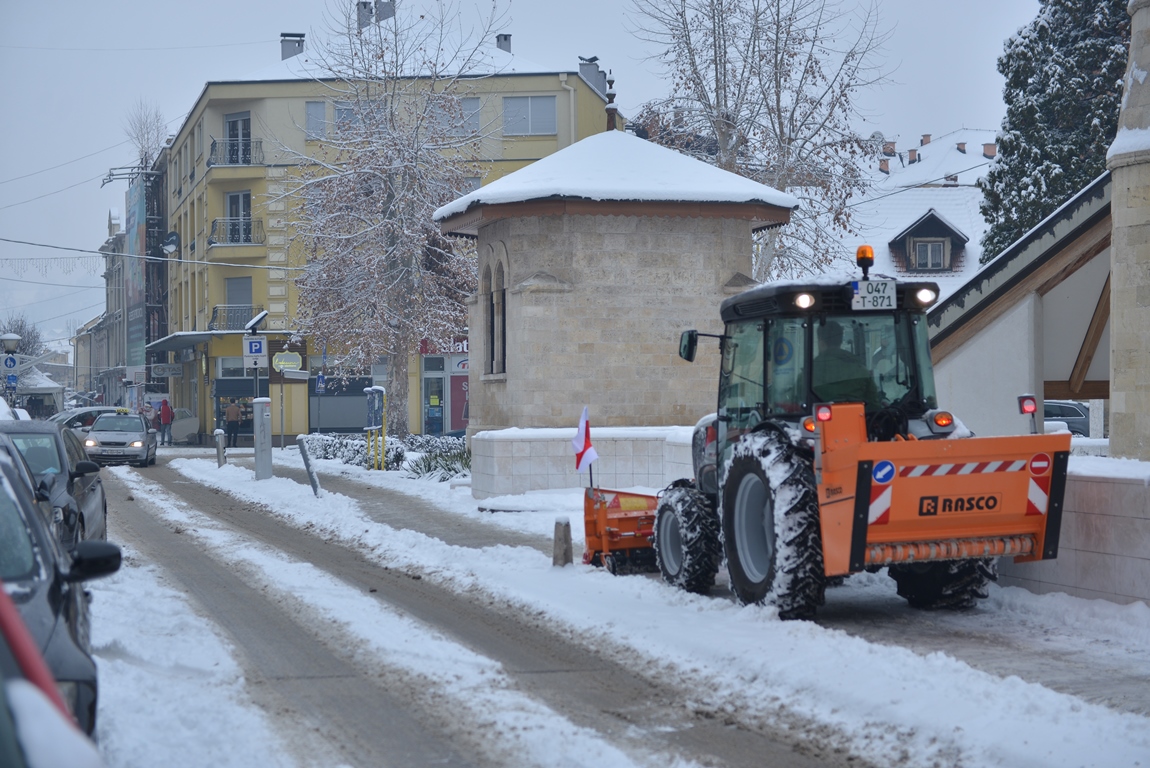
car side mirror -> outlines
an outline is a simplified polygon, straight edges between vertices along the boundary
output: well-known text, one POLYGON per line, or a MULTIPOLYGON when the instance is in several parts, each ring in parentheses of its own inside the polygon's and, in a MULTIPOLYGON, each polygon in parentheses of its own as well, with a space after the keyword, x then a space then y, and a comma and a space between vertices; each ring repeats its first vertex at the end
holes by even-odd
POLYGON ((71 473, 72 478, 98 473, 100 470, 100 466, 95 462, 87 460, 82 460, 77 462, 75 471, 71 473))
POLYGON ((698 339, 698 334, 697 330, 686 330, 681 335, 679 349, 679 356, 683 359, 689 362, 693 362, 695 358, 696 354, 698 339))
POLYGON ((71 551, 72 563, 71 567, 64 579, 69 582, 80 582, 113 574, 120 569, 122 560, 120 546, 105 541, 89 540, 82 540, 71 551))
POLYGON ((50 475, 40 480, 36 487, 35 493, 37 501, 50 501, 51 493, 55 480, 55 475, 50 475))
POLYGON ((151 427, 148 431, 148 434, 157 434, 158 432, 156 429, 152 428, 151 427))
POLYGON ((80 428, 82 432, 86 433, 90 432, 91 427, 89 426, 84 426, 80 428))

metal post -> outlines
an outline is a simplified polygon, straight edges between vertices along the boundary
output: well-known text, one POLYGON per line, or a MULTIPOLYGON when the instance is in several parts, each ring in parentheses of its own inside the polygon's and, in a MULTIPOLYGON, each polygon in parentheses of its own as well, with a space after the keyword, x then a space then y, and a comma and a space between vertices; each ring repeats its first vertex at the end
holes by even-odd
POLYGON ((280 395, 280 423, 281 453, 285 447, 285 426, 284 403, 284 392, 283 373, 281 370, 280 395))
POLYGON ((218 467, 221 467, 227 463, 225 445, 225 431, 221 429, 217 428, 214 432, 216 446, 218 467))
POLYGON ((272 442, 271 438, 272 430, 269 398, 256 398, 253 403, 253 425, 255 456, 255 480, 268 479, 272 477, 272 442))

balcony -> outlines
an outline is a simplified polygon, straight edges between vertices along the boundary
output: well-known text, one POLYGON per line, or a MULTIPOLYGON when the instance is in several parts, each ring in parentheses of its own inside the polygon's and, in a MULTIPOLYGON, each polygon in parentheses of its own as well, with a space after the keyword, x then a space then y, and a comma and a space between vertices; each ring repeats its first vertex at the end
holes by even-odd
POLYGON ((214 218, 208 241, 209 246, 224 245, 262 245, 265 241, 265 237, 262 219, 255 219, 247 217, 214 218))
POLYGON ((208 331, 244 330, 247 323, 257 314, 263 310, 263 306, 251 305, 216 305, 213 309, 212 316, 208 326, 208 331))
POLYGON ((264 165, 264 158, 261 139, 238 139, 236 140, 212 140, 210 154, 206 164, 210 167, 215 166, 264 165))

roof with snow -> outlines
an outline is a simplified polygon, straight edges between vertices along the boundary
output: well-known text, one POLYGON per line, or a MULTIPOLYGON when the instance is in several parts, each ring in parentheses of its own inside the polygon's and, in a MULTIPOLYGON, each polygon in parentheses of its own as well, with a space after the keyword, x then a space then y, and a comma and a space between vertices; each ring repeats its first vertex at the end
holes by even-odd
POLYGON ((553 199, 579 199, 593 201, 695 203, 756 203, 788 210, 799 206, 794 196, 716 167, 622 131, 606 131, 586 138, 478 189, 438 209, 434 214, 435 222, 443 222, 451 217, 485 205, 517 203, 553 199))
POLYGON ((989 226, 978 210, 984 195, 975 183, 988 172, 991 160, 983 155, 983 145, 996 143, 996 130, 962 129, 944 135, 931 137, 925 145, 916 139, 913 146, 901 148, 894 142, 895 154, 885 157, 889 173, 883 173, 877 166, 871 169, 873 186, 864 197, 854 203, 852 221, 859 233, 845 241, 851 255, 861 243, 874 246, 875 264, 871 272, 906 279, 930 280, 939 284, 942 299, 966 283, 981 267, 981 239, 989 226), (951 270, 910 270, 905 240, 917 231, 936 237, 951 237, 952 253, 951 270))

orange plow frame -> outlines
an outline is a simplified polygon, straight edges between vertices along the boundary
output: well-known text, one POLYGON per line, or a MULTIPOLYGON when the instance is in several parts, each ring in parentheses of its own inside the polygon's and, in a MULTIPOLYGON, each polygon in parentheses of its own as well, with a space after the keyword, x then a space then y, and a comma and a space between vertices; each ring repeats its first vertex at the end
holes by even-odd
POLYGON ((584 501, 585 547, 583 557, 583 564, 603 565, 614 573, 619 570, 649 571, 654 569, 654 550, 651 542, 658 500, 655 496, 596 488, 586 488, 584 501))
POLYGON ((1070 441, 1068 434, 879 442, 867 442, 864 410, 860 404, 833 405, 831 420, 819 423, 816 468, 825 572, 829 577, 896 563, 1011 556, 1018 562, 1054 558, 1057 554, 1070 441))

